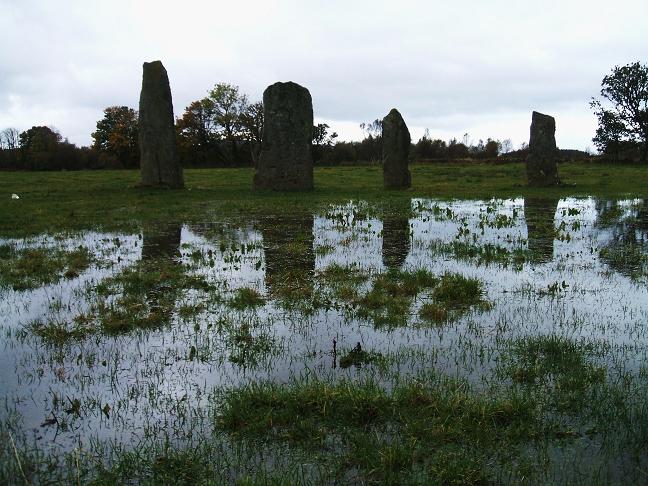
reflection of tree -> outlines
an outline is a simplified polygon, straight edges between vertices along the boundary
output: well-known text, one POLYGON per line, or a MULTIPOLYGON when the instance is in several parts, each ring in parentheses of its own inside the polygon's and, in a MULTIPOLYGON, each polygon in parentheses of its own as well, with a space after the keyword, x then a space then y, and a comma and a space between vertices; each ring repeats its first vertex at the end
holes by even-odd
POLYGON ((280 297, 292 299, 307 298, 312 295, 315 264, 314 241, 314 217, 311 215, 281 216, 263 219, 258 223, 263 237, 263 245, 265 257, 265 282, 269 292, 280 297))
POLYGON ((408 199, 406 204, 401 204, 398 208, 393 208, 394 212, 391 211, 384 215, 383 219, 382 250, 382 257, 383 265, 389 269, 399 269, 405 261, 410 251, 411 247, 410 229, 409 218, 411 214, 411 204, 408 199))
POLYGON ((525 198, 524 204, 525 218, 527 229, 528 249, 530 253, 530 261, 534 263, 545 263, 553 260, 555 230, 554 221, 558 203, 558 199, 525 198))
POLYGON ((609 228, 611 239, 599 252, 600 259, 611 268, 623 275, 633 278, 643 277, 648 271, 648 202, 642 201, 640 205, 631 208, 627 214, 617 201, 597 201, 597 226, 609 228))

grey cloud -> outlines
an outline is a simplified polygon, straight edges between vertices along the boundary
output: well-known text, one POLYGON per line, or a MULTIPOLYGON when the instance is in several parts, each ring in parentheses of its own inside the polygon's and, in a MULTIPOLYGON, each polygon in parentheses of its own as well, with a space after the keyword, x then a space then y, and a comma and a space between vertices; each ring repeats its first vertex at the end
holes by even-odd
POLYGON ((598 92, 601 78, 615 65, 642 59, 648 51, 648 40, 643 33, 648 4, 635 0, 618 0, 614 5, 600 0, 521 2, 513 0, 440 2, 406 1, 384 5, 375 2, 305 1, 268 2, 248 0, 225 4, 186 0, 182 5, 166 0, 115 1, 102 3, 68 0, 59 2, 29 1, 9 2, 0 21, 0 43, 11 48, 0 50, 0 124, 24 129, 35 123, 38 114, 57 118, 49 121, 75 142, 86 144, 104 107, 114 105, 137 106, 142 62, 161 58, 169 72, 177 116, 193 100, 203 97, 214 82, 234 82, 254 100, 259 100, 266 86, 278 80, 293 80, 310 88, 317 118, 359 123, 381 117, 395 105, 413 125, 434 127, 440 133, 461 133, 475 127, 486 132, 511 129, 523 138, 529 127, 515 128, 533 109, 571 116, 573 137, 566 140, 582 148, 591 142, 591 115, 587 101, 598 92))

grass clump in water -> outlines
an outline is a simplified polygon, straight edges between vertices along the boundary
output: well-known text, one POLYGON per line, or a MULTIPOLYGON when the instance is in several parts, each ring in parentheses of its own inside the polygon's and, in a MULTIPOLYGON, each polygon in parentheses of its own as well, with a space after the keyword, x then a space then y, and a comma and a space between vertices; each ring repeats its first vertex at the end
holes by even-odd
POLYGON ((508 352, 501 357, 498 369, 499 375, 509 377, 514 383, 527 387, 534 387, 544 398, 549 400, 552 407, 562 411, 579 410, 587 401, 588 394, 597 385, 605 383, 606 369, 593 363, 593 359, 604 354, 605 350, 600 343, 576 341, 563 337, 552 335, 544 336, 529 336, 510 343, 508 352))
POLYGON ((213 289, 203 277, 189 275, 184 266, 172 259, 164 258, 141 261, 99 284, 96 289, 100 299, 86 319, 97 321, 99 329, 108 334, 121 334, 136 329, 157 328, 171 321, 178 301, 181 295, 189 290, 206 292, 213 289))
POLYGON ((339 363, 340 368, 345 369, 351 366, 360 367, 363 365, 370 364, 381 359, 382 355, 379 353, 364 351, 358 342, 355 347, 341 357, 339 363))
POLYGON ((75 278, 96 261, 88 249, 82 246, 72 250, 54 249, 45 247, 17 249, 10 245, 1 245, 0 250, 0 286, 9 286, 17 291, 30 290, 46 285, 56 283, 63 278, 70 279, 75 278))
POLYGON ((355 471, 360 482, 383 482, 395 484, 414 482, 442 482, 446 484, 479 484, 487 482, 491 473, 488 463, 501 449, 507 450, 534 435, 536 423, 532 404, 516 397, 491 397, 470 391, 465 383, 452 381, 404 380, 389 393, 372 380, 357 383, 345 381, 333 383, 313 379, 313 381, 294 381, 286 385, 254 383, 225 393, 217 425, 236 436, 284 442, 308 450, 319 450, 318 459, 337 469, 340 477, 355 471))
POLYGON ((423 268, 413 271, 391 270, 385 273, 377 275, 373 280, 370 290, 363 295, 354 299, 352 303, 355 308, 355 313, 362 318, 371 319, 376 326, 398 327, 406 325, 410 312, 410 308, 414 297, 424 290, 434 287, 438 282, 438 278, 423 268))
POLYGON ((648 275, 648 254, 642 246, 635 244, 627 244, 623 245, 615 245, 602 248, 599 252, 599 257, 611 267, 620 273, 629 277, 634 280, 639 280, 648 275))
POLYGON ((367 281, 369 277, 367 273, 355 265, 346 265, 346 266, 335 263, 328 266, 318 274, 320 281, 325 284, 334 287, 345 285, 350 285, 357 286, 367 281))
POLYGON ((257 366, 261 359, 276 348, 275 340, 270 336, 263 334, 253 335, 250 325, 245 323, 240 326, 234 327, 231 332, 229 339, 229 344, 230 350, 229 361, 240 366, 257 366))
POLYGON ((84 339, 93 330, 84 323, 78 320, 71 323, 55 320, 45 322, 40 320, 35 320, 27 326, 33 334, 37 335, 49 344, 64 344, 71 341, 84 339))
POLYGON ((264 305, 265 301, 263 297, 256 289, 245 287, 236 290, 234 297, 229 302, 229 306, 240 311, 247 308, 255 308, 264 305))
POLYGON ((464 241, 453 240, 452 242, 435 241, 430 244, 431 254, 436 254, 450 256, 458 260, 473 262, 477 265, 483 265, 488 266, 493 264, 497 264, 505 268, 510 267, 517 271, 521 270, 525 262, 531 260, 531 253, 528 249, 520 248, 509 249, 500 245, 496 245, 489 243, 479 245, 464 241))
POLYGON ((425 302, 419 311, 419 316, 426 321, 439 324, 458 319, 471 309, 488 310, 492 305, 484 299, 483 285, 480 280, 466 277, 457 273, 445 273, 439 280, 431 294, 432 302, 425 302))

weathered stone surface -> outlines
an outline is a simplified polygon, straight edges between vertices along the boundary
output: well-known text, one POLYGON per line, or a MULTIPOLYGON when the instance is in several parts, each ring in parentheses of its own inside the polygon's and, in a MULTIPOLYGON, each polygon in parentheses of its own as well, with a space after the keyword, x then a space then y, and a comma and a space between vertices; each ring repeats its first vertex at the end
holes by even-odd
POLYGON ((176 144, 172 99, 167 72, 160 61, 155 61, 143 64, 143 76, 139 107, 139 136, 141 185, 148 186, 163 186, 177 188, 184 187, 183 172, 179 162, 176 144))
POLYGON ((408 161, 411 138, 409 131, 401 115, 396 109, 392 109, 382 122, 382 142, 383 146, 382 150, 383 172, 384 187, 389 189, 408 188, 411 186, 411 176, 408 167, 408 161))
POLYGON ((309 190, 313 188, 313 161, 311 149, 312 143, 313 112, 311 95, 307 89, 293 82, 278 82, 268 87, 263 94, 264 114, 264 123, 261 152, 254 177, 254 188, 259 189, 282 190, 309 190))
POLYGON ((555 140, 555 121, 553 117, 533 111, 530 131, 529 152, 526 162, 527 179, 529 185, 539 187, 556 185, 560 183, 556 164, 558 156, 558 152, 555 140))

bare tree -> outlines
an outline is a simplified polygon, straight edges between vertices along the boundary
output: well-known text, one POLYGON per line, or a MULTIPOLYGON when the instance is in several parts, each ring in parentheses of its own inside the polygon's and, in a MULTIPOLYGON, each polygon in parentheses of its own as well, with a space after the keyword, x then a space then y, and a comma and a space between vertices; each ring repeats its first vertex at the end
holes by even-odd
POLYGON ((7 128, 0 133, 0 146, 2 149, 13 150, 19 148, 19 136, 20 132, 14 128, 7 128))

